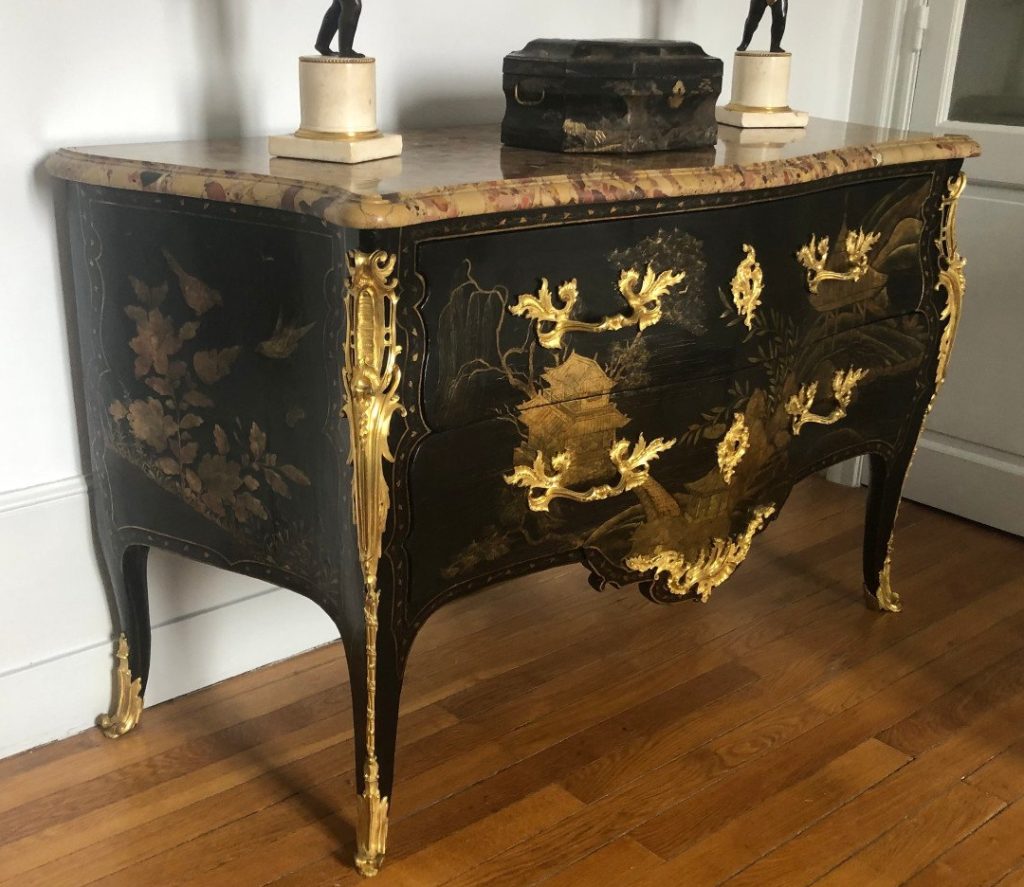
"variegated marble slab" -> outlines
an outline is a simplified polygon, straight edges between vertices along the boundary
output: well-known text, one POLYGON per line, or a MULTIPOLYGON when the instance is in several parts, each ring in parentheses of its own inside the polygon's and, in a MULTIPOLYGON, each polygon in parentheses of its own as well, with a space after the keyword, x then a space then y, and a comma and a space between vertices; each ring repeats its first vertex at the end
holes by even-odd
POLYGON ((526 210, 759 190, 809 182, 841 174, 918 162, 977 157, 980 146, 967 136, 915 134, 825 120, 814 120, 803 137, 788 144, 772 144, 770 134, 759 151, 721 139, 716 150, 649 154, 629 157, 564 155, 501 146, 496 125, 409 132, 404 156, 352 166, 268 157, 265 139, 138 144, 61 150, 50 158, 47 167, 54 176, 82 183, 260 207, 277 208, 314 216, 334 224, 360 229, 387 229, 443 220, 526 210))

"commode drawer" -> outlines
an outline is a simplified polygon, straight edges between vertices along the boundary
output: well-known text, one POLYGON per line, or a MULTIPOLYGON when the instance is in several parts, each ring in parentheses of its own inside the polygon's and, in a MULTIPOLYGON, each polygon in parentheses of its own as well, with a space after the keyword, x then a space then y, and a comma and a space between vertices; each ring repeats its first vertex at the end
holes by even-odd
MULTIPOLYGON (((425 419, 434 430, 457 427, 506 412, 543 383, 544 374, 569 354, 579 354, 606 366, 620 391, 743 370, 750 358, 782 351, 792 339, 824 338, 845 327, 913 312, 923 300, 924 277, 920 261, 923 207, 932 183, 929 175, 851 184, 789 198, 674 214, 427 241, 417 249, 417 271, 427 286, 423 309, 431 345, 424 387, 425 419)), ((574 396, 601 393, 575 387, 574 396)))

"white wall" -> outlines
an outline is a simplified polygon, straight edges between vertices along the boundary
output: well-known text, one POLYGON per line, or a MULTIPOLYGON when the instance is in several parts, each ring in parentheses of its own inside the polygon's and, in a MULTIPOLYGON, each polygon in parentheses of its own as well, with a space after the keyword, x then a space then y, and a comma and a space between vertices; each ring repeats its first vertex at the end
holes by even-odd
MULTIPOLYGON (((309 49, 327 0, 67 0, 46 3, 0 0, 0 121, 4 131, 0 151, 0 305, 0 593, 0 700, 23 717, 6 719, 0 727, 0 756, 84 729, 109 700, 112 631, 109 605, 93 554, 78 444, 51 187, 40 166, 49 150, 65 145, 261 134, 296 125, 295 56, 309 49)), ((358 46, 379 58, 381 123, 402 128, 457 122, 498 121, 504 108, 500 90, 501 57, 536 36, 620 37, 657 36, 695 40, 728 61, 740 35, 745 0, 367 0, 358 46)), ((156 554, 150 566, 155 648, 150 704, 330 640, 335 634, 326 617, 298 596, 156 554)), ((794 0, 788 48, 796 53, 793 104, 821 116, 847 116, 861 0, 794 0)))

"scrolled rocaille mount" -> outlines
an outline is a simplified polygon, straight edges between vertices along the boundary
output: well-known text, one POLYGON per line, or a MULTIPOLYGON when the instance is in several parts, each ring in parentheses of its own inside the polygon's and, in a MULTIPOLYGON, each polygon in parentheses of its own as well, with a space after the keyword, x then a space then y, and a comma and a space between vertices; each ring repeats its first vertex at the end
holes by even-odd
POLYGON ((743 459, 748 451, 750 443, 750 431, 742 413, 736 413, 731 426, 722 440, 718 445, 716 451, 719 466, 723 479, 727 485, 731 485, 736 472, 743 459))
POLYGON ((881 239, 881 234, 856 230, 848 233, 845 242, 845 249, 849 267, 844 271, 831 271, 827 267, 830 258, 831 242, 830 237, 812 237, 809 243, 800 249, 797 254, 798 261, 803 265, 807 272, 808 290, 813 294, 818 294, 821 283, 829 281, 859 282, 868 273, 870 253, 881 239))
POLYGON ((618 290, 631 309, 629 313, 610 316, 596 322, 584 322, 571 318, 579 297, 578 281, 574 280, 562 284, 558 287, 557 298, 562 304, 557 304, 547 279, 543 279, 538 294, 527 293, 520 296, 517 303, 509 307, 510 314, 535 321, 538 340, 543 347, 550 350, 562 349, 566 333, 598 333, 615 331, 636 326, 641 332, 659 323, 663 318, 662 299, 685 279, 687 273, 670 270, 658 273, 649 265, 644 274, 634 268, 621 272, 618 284, 618 290))
POLYGON ((379 872, 387 848, 389 798, 382 796, 376 746, 377 643, 380 596, 377 579, 383 537, 390 506, 390 494, 383 463, 395 461, 388 443, 393 416, 406 413, 398 395, 402 375, 397 360, 402 349, 396 340, 397 282, 393 276, 398 258, 380 250, 370 254, 354 251, 348 254, 349 281, 345 299, 347 334, 343 380, 346 398, 344 412, 348 420, 351 444, 350 459, 353 469, 353 513, 365 586, 364 607, 367 699, 364 776, 364 789, 358 804, 356 866, 365 877, 379 872))
POLYGON ((753 330, 755 317, 762 303, 762 296, 764 289, 764 274, 754 247, 744 243, 743 248, 745 257, 741 262, 731 283, 731 290, 735 308, 748 330, 753 330))
POLYGON ((122 737, 136 728, 142 716, 143 704, 141 678, 133 678, 129 664, 129 646, 126 636, 122 633, 119 638, 116 653, 117 702, 112 713, 99 716, 97 724, 107 738, 116 739, 122 737))
POLYGON ((812 411, 818 391, 818 382, 803 386, 796 395, 792 396, 786 406, 787 413, 792 417, 792 434, 798 437, 805 425, 814 424, 827 426, 836 424, 846 417, 857 387, 869 374, 869 370, 857 368, 836 371, 832 381, 832 394, 836 402, 835 408, 828 415, 818 415, 812 411))
POLYGON ((612 447, 609 456, 610 461, 619 473, 619 480, 614 484, 605 484, 580 491, 569 489, 563 482, 564 475, 572 467, 574 456, 570 450, 551 458, 550 469, 543 453, 538 453, 533 465, 517 466, 513 472, 505 477, 506 484, 527 488, 529 509, 536 512, 547 512, 554 499, 565 499, 582 503, 603 501, 642 487, 650 480, 650 466, 661 454, 674 447, 676 440, 655 439, 649 443, 642 434, 632 447, 628 440, 617 441, 612 447))
POLYGON ((936 381, 937 390, 944 385, 950 358, 961 318, 964 294, 966 290, 966 279, 965 270, 967 262, 959 252, 957 231, 959 203, 967 183, 967 176, 962 173, 948 181, 948 192, 942 203, 943 219, 939 237, 936 242, 940 256, 939 279, 935 289, 945 289, 947 296, 947 302, 940 316, 945 326, 940 342, 936 381))
POLYGON ((776 512, 775 505, 766 505, 755 509, 744 531, 733 539, 715 539, 696 556, 688 560, 682 552, 662 547, 649 554, 635 555, 627 559, 626 567, 639 573, 653 573, 655 579, 663 578, 671 594, 680 597, 695 594, 703 603, 708 601, 714 589, 726 582, 749 555, 754 537, 761 531, 776 512))

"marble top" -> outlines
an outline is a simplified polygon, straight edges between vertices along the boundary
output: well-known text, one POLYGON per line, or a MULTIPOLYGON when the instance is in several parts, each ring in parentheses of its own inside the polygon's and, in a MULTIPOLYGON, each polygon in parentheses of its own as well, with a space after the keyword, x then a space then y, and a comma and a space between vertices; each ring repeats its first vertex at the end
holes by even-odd
POLYGON ((403 156, 353 166, 269 157, 266 139, 157 143, 64 149, 51 156, 46 167, 56 177, 94 185, 280 209, 313 215, 331 223, 362 229, 390 228, 498 212, 756 190, 818 180, 842 174, 893 165, 978 156, 980 146, 967 136, 915 134, 817 119, 805 130, 744 131, 722 126, 716 149, 625 156, 559 154, 501 146, 498 126, 488 125, 406 133, 403 156))

